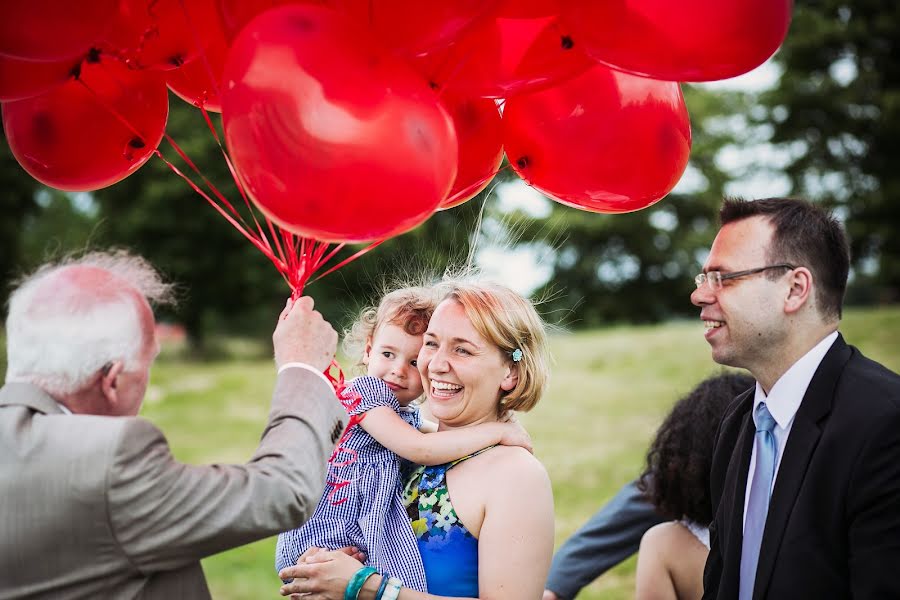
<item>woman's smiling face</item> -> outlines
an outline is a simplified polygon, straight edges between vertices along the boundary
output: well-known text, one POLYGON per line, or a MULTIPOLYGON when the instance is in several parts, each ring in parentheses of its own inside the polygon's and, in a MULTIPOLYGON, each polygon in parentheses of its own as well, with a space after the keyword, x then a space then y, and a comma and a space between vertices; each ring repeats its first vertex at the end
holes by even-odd
POLYGON ((475 329, 460 303, 451 298, 440 303, 430 321, 418 359, 418 366, 429 403, 430 411, 443 427, 450 428, 497 420, 502 392, 512 390, 517 382, 516 371, 510 359, 495 345, 486 339, 475 329))

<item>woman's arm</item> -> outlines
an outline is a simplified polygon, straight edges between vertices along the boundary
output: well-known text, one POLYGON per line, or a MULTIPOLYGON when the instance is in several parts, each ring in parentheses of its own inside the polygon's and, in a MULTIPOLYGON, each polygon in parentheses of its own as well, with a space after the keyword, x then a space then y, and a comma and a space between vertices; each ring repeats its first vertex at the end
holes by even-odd
POLYGON ((669 544, 666 538, 670 535, 670 529, 675 523, 663 523, 648 530, 642 538, 639 550, 636 572, 636 584, 635 599, 640 600, 678 600, 672 575, 666 565, 665 549, 669 544))
POLYGON ((531 452, 531 441, 526 431, 518 423, 486 423, 451 431, 443 431, 425 434, 412 427, 397 414, 390 406, 379 406, 366 412, 360 426, 382 445, 401 457, 417 464, 434 465, 446 463, 494 444, 521 446, 531 452))
MULTIPOLYGON (((484 517, 478 536, 479 566, 479 598, 483 600, 537 600, 541 598, 552 558, 554 534, 554 510, 551 483, 543 465, 533 456, 510 448, 498 456, 494 465, 486 464, 479 474, 478 482, 490 490, 485 502, 484 517)), ((454 493, 459 498, 461 490, 454 493)))

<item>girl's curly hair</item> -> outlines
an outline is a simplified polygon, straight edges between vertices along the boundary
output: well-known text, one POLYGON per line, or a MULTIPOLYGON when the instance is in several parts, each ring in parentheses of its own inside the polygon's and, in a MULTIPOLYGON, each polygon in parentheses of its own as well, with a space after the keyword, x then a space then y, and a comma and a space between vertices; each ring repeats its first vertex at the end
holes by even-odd
POLYGON ((726 373, 705 379, 685 397, 679 400, 660 426, 647 454, 645 468, 637 485, 662 516, 673 519, 687 519, 706 526, 713 519, 709 486, 709 482, 715 434, 726 409, 734 398, 754 385, 754 379, 744 374, 726 373))
POLYGON ((401 326, 408 335, 421 335, 426 331, 431 317, 440 299, 442 292, 438 286, 408 286, 393 290, 383 295, 377 306, 367 306, 362 309, 354 323, 345 333, 343 348, 347 356, 356 358, 361 365, 367 342, 371 341, 379 327, 389 323, 401 326))

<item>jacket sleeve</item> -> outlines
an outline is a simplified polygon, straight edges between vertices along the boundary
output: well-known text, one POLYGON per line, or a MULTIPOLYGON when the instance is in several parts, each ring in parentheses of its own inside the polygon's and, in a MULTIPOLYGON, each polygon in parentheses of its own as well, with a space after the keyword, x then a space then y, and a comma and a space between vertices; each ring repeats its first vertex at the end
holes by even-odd
POLYGON ((561 546, 554 556, 547 582, 546 588, 556 593, 560 598, 569 599, 574 598, 582 588, 605 572, 638 551, 642 536, 649 529, 663 520, 637 488, 637 481, 633 481, 624 487, 561 546))
POLYGON ((327 463, 345 420, 345 413, 327 383, 313 373, 300 369, 286 369, 277 379, 268 421, 258 448, 246 465, 187 465, 174 460, 164 435, 154 426, 143 419, 129 419, 121 434, 107 481, 107 510, 111 530, 122 550, 138 570, 144 573, 175 568, 215 553, 254 541, 297 526, 311 515, 323 491, 327 463))
POLYGON ((877 425, 866 433, 867 442, 855 462, 852 478, 848 485, 847 516, 848 524, 850 586, 853 599, 872 600, 887 598, 900 598, 900 579, 897 575, 897 567, 900 563, 900 409, 895 409, 893 413, 877 420, 877 425))

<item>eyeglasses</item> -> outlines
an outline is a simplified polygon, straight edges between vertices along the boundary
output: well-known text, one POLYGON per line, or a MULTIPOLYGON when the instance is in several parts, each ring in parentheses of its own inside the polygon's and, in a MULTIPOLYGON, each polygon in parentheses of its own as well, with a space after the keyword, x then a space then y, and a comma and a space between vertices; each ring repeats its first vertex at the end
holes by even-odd
POLYGON ((793 265, 785 263, 729 273, 723 273, 719 271, 710 271, 705 273, 701 273, 695 276, 694 281, 698 290, 705 284, 714 292, 720 290, 723 286, 723 281, 747 276, 773 269, 793 269, 798 268, 793 265))

